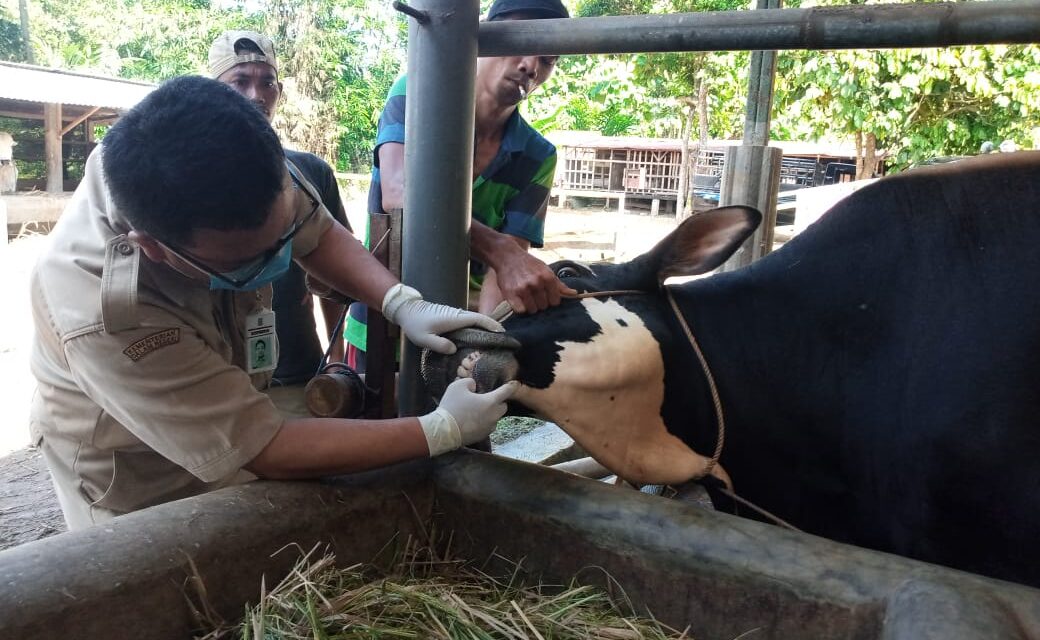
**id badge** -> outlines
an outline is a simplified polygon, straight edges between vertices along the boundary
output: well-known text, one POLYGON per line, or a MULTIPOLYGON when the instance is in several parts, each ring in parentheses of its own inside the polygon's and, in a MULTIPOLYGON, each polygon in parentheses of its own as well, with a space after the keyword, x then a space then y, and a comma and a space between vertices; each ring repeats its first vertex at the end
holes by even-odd
POLYGON ((278 347, 275 330, 275 315, 273 311, 265 310, 247 315, 246 338, 246 347, 247 373, 251 374, 272 371, 277 368, 278 354, 278 347))

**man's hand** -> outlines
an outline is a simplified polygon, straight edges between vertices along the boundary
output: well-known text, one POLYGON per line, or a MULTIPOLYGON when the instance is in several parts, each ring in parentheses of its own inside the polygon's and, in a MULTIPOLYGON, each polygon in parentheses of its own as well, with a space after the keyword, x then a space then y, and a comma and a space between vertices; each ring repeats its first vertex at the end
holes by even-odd
MULTIPOLYGON (((528 253, 529 242, 521 238, 498 232, 474 220, 471 225, 471 250, 474 257, 494 270, 498 291, 493 292, 508 302, 517 313, 532 313, 557 305, 563 296, 574 296, 577 292, 563 284, 546 264, 528 253)), ((488 306, 494 306, 498 301, 489 297, 488 306)), ((481 304, 486 304, 482 295, 481 304)))
POLYGON ((577 292, 563 283, 545 263, 525 251, 521 250, 504 261, 505 265, 495 270, 498 287, 504 300, 508 301, 517 313, 533 313, 559 304, 562 297, 577 295, 577 292))
POLYGON ((398 283, 389 289, 384 297, 381 309, 383 315, 391 322, 400 326, 407 338, 416 345, 446 355, 456 352, 456 346, 449 340, 438 335, 466 327, 476 327, 491 331, 500 332, 504 330, 500 323, 487 316, 444 305, 432 303, 423 300, 421 294, 413 288, 398 283))
POLYGON ((448 386, 437 409, 428 415, 418 417, 426 439, 431 457, 456 449, 463 445, 472 444, 488 437, 506 411, 506 402, 520 386, 519 382, 512 381, 484 394, 475 393, 476 383, 473 379, 458 379, 448 386))

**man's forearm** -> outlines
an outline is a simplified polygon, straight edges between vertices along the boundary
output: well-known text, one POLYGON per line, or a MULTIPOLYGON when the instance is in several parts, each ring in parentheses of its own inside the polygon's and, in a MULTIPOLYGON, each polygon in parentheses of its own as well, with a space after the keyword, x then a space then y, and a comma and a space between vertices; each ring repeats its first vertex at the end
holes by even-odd
POLYGON ((404 145, 399 143, 385 143, 379 147, 380 173, 380 190, 383 212, 389 212, 395 209, 404 209, 404 145))
POLYGON ((489 269, 486 273, 484 277, 479 296, 477 311, 486 315, 490 315, 505 298, 498 284, 497 275, 493 269, 489 269))
POLYGON ((526 254, 526 249, 520 246, 514 238, 497 231, 474 219, 471 223, 470 239, 471 256, 489 267, 498 270, 511 258, 515 258, 516 254, 526 254))
POLYGON ((399 281, 352 235, 341 225, 333 224, 321 237, 317 248, 309 254, 298 260, 301 266, 320 281, 351 298, 356 299, 376 309, 380 309, 386 292, 399 281))
POLYGON ((287 420, 272 440, 245 468, 261 478, 280 479, 312 478, 319 476, 359 472, 429 455, 429 448, 418 418, 411 417, 388 420, 349 420, 326 418, 308 418, 287 420))
POLYGON ((529 242, 525 239, 497 232, 478 222, 473 222, 471 229, 471 254, 494 271, 499 290, 498 297, 509 302, 517 313, 529 313, 559 304, 561 296, 572 295, 576 292, 560 281, 556 275, 545 263, 528 253, 529 242))

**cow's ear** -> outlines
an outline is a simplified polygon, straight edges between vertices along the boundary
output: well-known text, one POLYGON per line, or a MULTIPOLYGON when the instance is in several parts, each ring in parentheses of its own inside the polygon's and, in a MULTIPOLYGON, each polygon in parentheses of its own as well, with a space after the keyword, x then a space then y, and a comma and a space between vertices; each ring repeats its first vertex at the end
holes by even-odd
POLYGON ((754 231, 761 222, 762 216, 756 209, 744 206, 727 206, 692 215, 650 251, 657 266, 658 283, 663 283, 667 277, 698 275, 712 271, 726 261, 754 231))

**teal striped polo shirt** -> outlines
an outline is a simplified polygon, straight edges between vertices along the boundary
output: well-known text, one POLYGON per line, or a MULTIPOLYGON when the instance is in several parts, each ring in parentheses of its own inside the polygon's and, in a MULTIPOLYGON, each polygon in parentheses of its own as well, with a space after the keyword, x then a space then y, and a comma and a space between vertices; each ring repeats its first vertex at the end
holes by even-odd
MULTIPOLYGON (((542 247, 545 213, 557 161, 556 148, 524 120, 516 109, 507 121, 499 151, 485 170, 474 180, 472 190, 472 218, 500 232, 527 240, 535 247, 542 247)), ((382 145, 389 142, 404 143, 406 95, 406 79, 403 75, 393 84, 379 121, 376 145, 373 154, 373 168, 368 200, 368 212, 383 212, 378 152, 382 145)), ((349 343, 362 350, 366 348, 366 309, 361 304, 353 304, 344 335, 349 343)), ((471 288, 479 288, 486 267, 473 259, 470 266, 471 288)))

